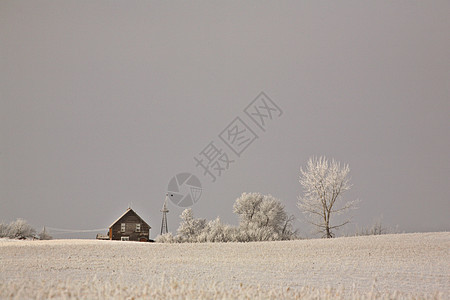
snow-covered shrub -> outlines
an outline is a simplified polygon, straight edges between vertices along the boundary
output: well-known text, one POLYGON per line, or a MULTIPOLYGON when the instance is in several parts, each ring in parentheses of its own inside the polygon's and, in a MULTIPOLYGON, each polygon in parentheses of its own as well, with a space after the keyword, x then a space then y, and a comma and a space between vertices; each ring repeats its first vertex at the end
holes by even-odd
POLYGON ((218 216, 216 219, 208 222, 202 231, 197 238, 197 242, 230 242, 237 241, 236 237, 238 236, 236 234, 237 228, 230 226, 222 223, 218 216))
POLYGON ((191 208, 185 209, 180 216, 181 222, 175 237, 171 236, 158 236, 157 242, 197 242, 201 243, 206 242, 240 242, 263 241, 288 240, 296 238, 296 232, 292 230, 292 223, 295 217, 286 215, 284 207, 279 200, 270 195, 263 195, 259 193, 244 193, 236 201, 234 205, 234 212, 238 214, 240 218, 240 222, 238 227, 227 225, 221 222, 219 216, 214 220, 207 222, 206 219, 195 219, 191 208))
POLYGON ((0 224, 0 238, 8 237, 9 235, 9 226, 7 224, 1 223, 0 224))
POLYGON ((26 220, 20 218, 15 221, 11 222, 8 226, 8 237, 12 239, 20 239, 31 238, 35 237, 36 233, 36 231, 32 226, 28 224, 26 220))
POLYGON ((178 235, 177 236, 177 240, 181 242, 197 242, 197 238, 202 232, 205 228, 207 224, 206 219, 195 219, 193 215, 192 209, 188 208, 190 209, 185 209, 182 213, 180 217, 182 220, 179 227, 177 231, 178 235))
POLYGON ((158 235, 155 240, 155 242, 162 243, 175 243, 176 241, 176 239, 171 232, 161 235, 158 235))
POLYGON ((260 227, 253 223, 251 223, 246 226, 238 227, 237 236, 237 242, 246 242, 269 241, 274 241, 281 240, 280 234, 276 233, 273 228, 266 226, 260 227))
POLYGON ((51 240, 54 238, 48 234, 45 227, 44 227, 42 231, 40 232, 38 238, 39 236, 39 240, 51 240))
POLYGON ((382 225, 381 221, 377 221, 375 224, 370 227, 366 227, 359 230, 356 235, 359 236, 378 235, 386 234, 390 233, 390 230, 382 225))
POLYGON ((295 232, 292 231, 292 222, 294 218, 288 216, 280 200, 270 195, 263 195, 259 193, 243 193, 236 201, 233 207, 234 208, 234 212, 238 214, 240 219, 238 240, 243 242, 252 241, 286 240, 295 238, 295 232))
POLYGON ((224 236, 225 230, 225 226, 221 221, 219 217, 216 218, 216 219, 209 222, 207 227, 208 231, 208 241, 211 242, 222 242, 226 241, 226 237, 224 236))

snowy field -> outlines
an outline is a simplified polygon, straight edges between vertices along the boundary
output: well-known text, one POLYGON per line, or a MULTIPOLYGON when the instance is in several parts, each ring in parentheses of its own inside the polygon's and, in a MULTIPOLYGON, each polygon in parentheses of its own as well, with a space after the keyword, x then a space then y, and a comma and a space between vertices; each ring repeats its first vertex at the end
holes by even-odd
POLYGON ((450 232, 356 237, 275 242, 204 244, 167 244, 86 240, 20 241, 0 240, 0 299, 57 298, 109 298, 126 299, 141 298, 164 299, 170 298, 183 299, 242 298, 247 299, 269 298, 336 299, 395 299, 450 298, 450 232))

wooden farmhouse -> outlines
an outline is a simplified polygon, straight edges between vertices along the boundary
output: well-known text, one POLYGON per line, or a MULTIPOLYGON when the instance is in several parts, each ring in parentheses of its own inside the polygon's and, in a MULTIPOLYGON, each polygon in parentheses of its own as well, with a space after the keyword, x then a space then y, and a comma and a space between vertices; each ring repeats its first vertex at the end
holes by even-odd
POLYGON ((123 215, 118 218, 109 228, 109 240, 135 241, 145 242, 149 241, 149 236, 151 227, 134 211, 130 208, 128 208, 123 215))

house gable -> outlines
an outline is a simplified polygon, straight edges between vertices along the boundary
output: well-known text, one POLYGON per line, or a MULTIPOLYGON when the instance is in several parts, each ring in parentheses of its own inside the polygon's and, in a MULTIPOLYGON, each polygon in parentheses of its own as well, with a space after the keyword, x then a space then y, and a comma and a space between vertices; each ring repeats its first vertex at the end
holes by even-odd
POLYGON ((152 228, 135 212, 130 208, 128 208, 123 215, 118 218, 109 228, 109 236, 111 240, 119 240, 142 241, 149 241, 149 230, 152 228))

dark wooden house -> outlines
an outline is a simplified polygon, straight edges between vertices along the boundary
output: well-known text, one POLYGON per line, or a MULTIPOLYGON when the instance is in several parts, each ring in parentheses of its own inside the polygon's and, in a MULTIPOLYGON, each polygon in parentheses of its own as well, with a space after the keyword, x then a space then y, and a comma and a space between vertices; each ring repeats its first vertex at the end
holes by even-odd
POLYGON ((112 240, 135 241, 140 241, 145 242, 149 241, 149 236, 151 227, 135 212, 130 208, 128 208, 123 215, 118 218, 109 228, 109 239, 112 240))

